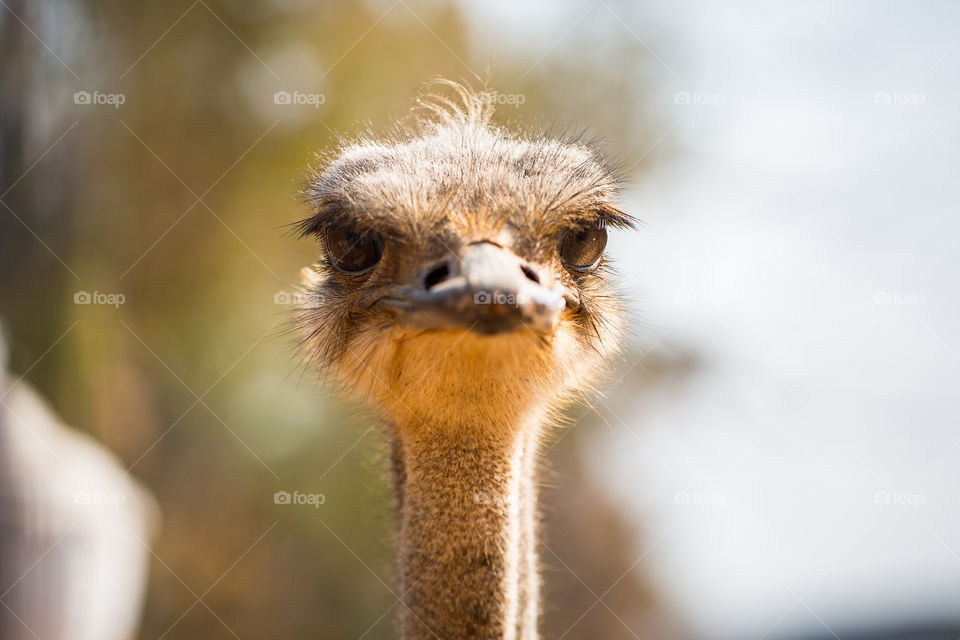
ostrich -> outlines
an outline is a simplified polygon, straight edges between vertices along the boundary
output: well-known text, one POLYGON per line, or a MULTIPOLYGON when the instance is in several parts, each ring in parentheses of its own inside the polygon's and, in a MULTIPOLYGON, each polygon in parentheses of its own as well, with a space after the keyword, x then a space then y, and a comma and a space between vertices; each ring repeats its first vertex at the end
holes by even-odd
POLYGON ((320 239, 321 259, 304 270, 295 322, 305 350, 321 372, 346 394, 359 396, 379 413, 388 447, 399 532, 397 544, 401 602, 398 624, 403 640, 438 639, 533 640, 537 637, 540 581, 537 558, 536 472, 538 447, 565 405, 593 386, 613 355, 624 323, 622 307, 608 280, 609 264, 604 255, 608 227, 629 227, 633 219, 613 206, 619 181, 597 151, 577 139, 554 139, 509 131, 491 122, 495 101, 463 84, 437 79, 432 90, 422 91, 410 116, 383 137, 371 133, 345 142, 310 173, 306 191, 312 214, 298 228, 320 239))

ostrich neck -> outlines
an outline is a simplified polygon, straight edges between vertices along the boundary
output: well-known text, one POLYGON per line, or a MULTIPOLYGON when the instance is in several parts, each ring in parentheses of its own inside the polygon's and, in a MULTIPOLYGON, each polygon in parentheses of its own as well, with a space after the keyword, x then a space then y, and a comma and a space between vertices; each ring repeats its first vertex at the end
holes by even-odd
POLYGON ((427 425, 399 425, 393 431, 391 446, 392 473, 400 526, 399 557, 401 599, 400 624, 403 640, 439 639, 444 640, 534 640, 537 636, 539 577, 536 556, 536 495, 534 474, 540 421, 533 421, 496 440, 480 436, 483 430, 442 428, 432 429, 427 425))

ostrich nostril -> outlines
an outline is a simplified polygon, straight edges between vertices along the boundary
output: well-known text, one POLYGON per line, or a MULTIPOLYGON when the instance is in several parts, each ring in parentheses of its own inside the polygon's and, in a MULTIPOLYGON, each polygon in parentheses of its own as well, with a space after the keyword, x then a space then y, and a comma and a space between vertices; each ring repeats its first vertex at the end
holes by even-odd
POLYGON ((537 273, 533 269, 526 265, 521 265, 521 269, 525 276, 530 280, 538 284, 540 283, 540 279, 537 273))
POLYGON ((450 268, 448 264, 444 262, 430 270, 425 276, 423 280, 424 286, 428 290, 446 280, 450 277, 450 268))

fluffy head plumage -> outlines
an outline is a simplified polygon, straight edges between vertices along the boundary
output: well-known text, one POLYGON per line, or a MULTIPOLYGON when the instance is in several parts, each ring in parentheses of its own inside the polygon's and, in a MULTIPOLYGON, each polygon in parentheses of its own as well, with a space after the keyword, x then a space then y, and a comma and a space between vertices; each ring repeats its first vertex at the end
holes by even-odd
POLYGON ((619 179, 595 149, 576 138, 559 139, 510 131, 493 123, 494 100, 461 84, 439 79, 433 91, 422 93, 410 117, 386 135, 367 134, 352 141, 342 141, 338 149, 311 172, 305 193, 313 214, 298 225, 301 232, 323 238, 326 228, 343 223, 384 237, 383 257, 373 270, 357 276, 338 272, 324 251, 320 261, 305 270, 296 322, 307 354, 329 378, 349 392, 363 394, 389 418, 398 423, 420 423, 426 428, 463 428, 482 423, 493 433, 510 428, 527 412, 551 412, 589 385, 615 350, 623 325, 621 304, 610 283, 607 258, 585 274, 566 269, 556 253, 563 234, 587 224, 628 227, 633 220, 614 206, 619 179), (479 241, 505 247, 539 269, 543 277, 576 291, 582 304, 563 312, 558 328, 546 336, 527 330, 492 337, 454 330, 417 331, 401 327, 390 313, 361 305, 365 292, 388 285, 412 283, 423 265, 454 254, 479 241))

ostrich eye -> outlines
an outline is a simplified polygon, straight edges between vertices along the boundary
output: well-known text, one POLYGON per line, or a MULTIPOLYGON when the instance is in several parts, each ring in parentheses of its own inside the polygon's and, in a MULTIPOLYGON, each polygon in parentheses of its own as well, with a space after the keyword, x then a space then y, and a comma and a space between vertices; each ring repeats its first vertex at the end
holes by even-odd
POLYGON ((324 240, 328 257, 335 268, 344 273, 355 275, 367 271, 377 264, 382 257, 383 249, 383 240, 379 233, 368 231, 364 231, 350 225, 331 225, 325 229, 324 240))
POLYGON ((568 231, 562 238, 559 245, 559 253, 562 261, 567 268, 580 272, 585 272, 595 267, 599 261, 607 242, 607 232, 605 226, 601 223, 595 223, 581 228, 568 231))

